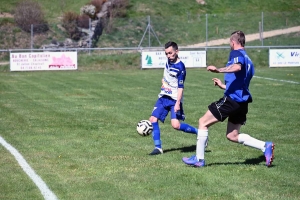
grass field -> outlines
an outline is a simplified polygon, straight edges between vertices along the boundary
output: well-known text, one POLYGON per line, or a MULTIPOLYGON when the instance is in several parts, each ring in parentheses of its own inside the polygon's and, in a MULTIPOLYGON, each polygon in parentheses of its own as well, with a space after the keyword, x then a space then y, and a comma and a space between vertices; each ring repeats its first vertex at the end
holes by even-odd
MULTIPOLYGON (((204 199, 273 199, 300 199, 299 157, 300 153, 298 132, 299 125, 300 73, 299 68, 275 68, 259 67, 256 71, 256 76, 275 79, 253 78, 251 88, 255 101, 250 105, 247 125, 243 127, 242 131, 262 140, 271 140, 276 144, 274 165, 270 168, 266 168, 262 152, 251 148, 229 142, 225 137, 226 123, 220 123, 210 129, 210 140, 206 155, 207 167, 199 169, 185 166, 180 159, 185 156, 189 156, 195 152, 196 136, 173 130, 169 123, 161 124, 163 146, 165 154, 153 157, 146 155, 153 150, 152 137, 140 137, 136 132, 136 124, 139 120, 148 118, 151 112, 159 91, 162 70, 122 70, 39 72, 0 72, 0 111, 0 136, 19 151, 35 171, 59 199, 204 199), (297 83, 283 82, 278 80, 292 81, 297 83)), ((186 122, 197 127, 197 120, 206 110, 208 104, 222 96, 222 91, 212 85, 211 79, 217 75, 208 72, 204 69, 188 69, 185 93, 185 110, 187 117, 186 122)), ((4 147, 0 145, 1 162, 0 167, 0 199, 43 199, 42 194, 34 183, 24 172, 15 159, 4 147)))
MULTIPOLYGON (((9 65, 0 66, 0 137, 17 149, 54 194, 61 200, 112 199, 156 199, 180 200, 191 199, 209 199, 230 200, 234 199, 267 200, 296 200, 300 197, 299 157, 300 153, 299 144, 300 72, 299 68, 268 68, 268 49, 249 49, 248 53, 256 65, 256 76, 252 81, 251 90, 255 101, 250 105, 247 125, 243 127, 242 131, 262 140, 271 140, 276 144, 274 165, 270 168, 266 168, 262 152, 227 141, 225 137, 226 123, 217 124, 210 129, 209 145, 206 152, 207 167, 199 169, 185 166, 180 158, 195 153, 196 136, 173 130, 168 122, 160 124, 165 155, 151 157, 147 155, 153 150, 153 142, 151 137, 140 137, 135 130, 138 121, 149 117, 158 94, 163 70, 139 70, 140 54, 97 55, 93 56, 79 55, 78 59, 79 71, 43 72, 9 72, 9 65)), ((240 2, 212 0, 205 6, 196 5, 194 0, 143 1, 131 0, 126 19, 115 19, 116 31, 109 35, 104 33, 101 37, 98 47, 127 46, 137 46, 147 25, 146 16, 150 15, 154 28, 162 43, 172 38, 182 45, 205 41, 205 13, 209 16, 208 38, 213 39, 227 37, 229 33, 238 28, 250 33, 257 32, 258 23, 261 19, 261 12, 264 12, 264 31, 299 25, 299 1, 254 0, 245 2, 240 2)), ((0 144, 0 199, 36 200, 45 198, 36 184, 30 179, 10 152, 0 144)), ((185 104, 186 122, 197 127, 198 118, 204 114, 208 104, 222 96, 222 91, 212 85, 211 78, 216 76, 203 69, 188 69, 185 93, 185 104)), ((45 12, 45 16, 50 25, 59 23, 64 12, 70 11, 79 12, 81 6, 90 1, 76 0, 46 1, 39 0, 45 12)), ((30 36, 13 27, 13 19, 0 19, 2 48, 20 48, 22 41, 27 49, 30 43, 23 39, 30 36)), ((299 45, 299 33, 264 39, 264 45, 299 45)), ((218 50, 210 50, 207 57, 207 64, 222 65, 227 58, 229 51, 218 50)), ((18 0, 1 1, 1 12, 12 12, 18 0)), ((45 38, 49 41, 58 36, 51 34, 45 38)), ((246 45, 262 45, 259 40, 246 45)), ((6 53, 2 61, 8 61, 9 57, 6 53)), ((142 46, 148 45, 146 38, 142 46)), ((155 37, 150 40, 156 42, 155 37)))

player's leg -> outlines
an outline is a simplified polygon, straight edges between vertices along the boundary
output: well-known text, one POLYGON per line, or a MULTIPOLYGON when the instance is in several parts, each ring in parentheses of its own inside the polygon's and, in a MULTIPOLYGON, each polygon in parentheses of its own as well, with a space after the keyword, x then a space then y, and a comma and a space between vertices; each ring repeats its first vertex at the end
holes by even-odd
POLYGON ((205 162, 204 158, 205 148, 207 144, 208 136, 208 128, 212 125, 218 122, 219 120, 212 114, 210 110, 208 110, 204 115, 204 116, 199 119, 199 127, 197 137, 196 151, 196 155, 194 155, 188 158, 189 157, 185 157, 182 159, 184 163, 189 164, 187 165, 192 165, 196 167, 201 167, 205 166, 205 162))
POLYGON ((153 126, 152 137, 154 144, 155 148, 154 149, 149 155, 156 155, 161 154, 163 153, 161 140, 160 137, 160 130, 158 120, 156 117, 152 116, 149 119, 149 120, 152 124, 153 126))
POLYGON ((161 136, 158 120, 164 122, 165 119, 168 113, 168 110, 165 109, 163 105, 163 101, 164 101, 163 97, 162 97, 158 99, 155 105, 150 118, 149 119, 153 126, 152 137, 154 144, 154 150, 148 155, 156 155, 161 154, 163 153, 162 146, 161 136))
POLYGON ((262 150, 263 152, 265 149, 265 142, 254 138, 247 134, 243 133, 239 133, 240 129, 242 125, 240 124, 235 124, 229 121, 228 122, 227 127, 227 131, 226 135, 227 139, 233 142, 239 143, 244 145, 247 146, 262 150))
POLYGON ((273 160, 274 154, 274 146, 273 142, 267 142, 256 139, 245 133, 240 133, 240 129, 242 125, 244 125, 246 121, 246 117, 248 110, 248 105, 249 104, 245 103, 244 104, 240 104, 240 108, 238 112, 229 117, 227 127, 227 131, 226 135, 227 139, 233 142, 236 142, 244 145, 247 146, 261 150, 264 154, 266 158, 266 165, 269 166, 271 165, 273 160))
POLYGON ((188 133, 195 134, 197 134, 197 128, 194 127, 188 124, 181 122, 177 119, 171 119, 171 124, 174 129, 188 133))
POLYGON ((175 113, 174 109, 174 105, 175 101, 173 99, 172 104, 170 107, 170 112, 171 124, 174 129, 179 130, 184 132, 193 134, 197 134, 197 128, 194 127, 188 124, 181 122, 185 120, 185 117, 183 107, 181 102, 180 106, 180 110, 175 113))
POLYGON ((247 146, 261 150, 264 154, 266 159, 266 166, 271 166, 272 163, 274 158, 274 148, 275 146, 273 142, 271 142, 267 141, 267 142, 259 140, 245 133, 239 133, 239 130, 241 126, 240 124, 233 124, 232 122, 228 122, 227 131, 227 139, 231 140, 229 141, 237 142, 246 146, 247 146))
POLYGON ((205 146, 207 142, 208 138, 208 128, 214 124, 220 121, 224 121, 229 115, 229 113, 233 111, 231 110, 235 110, 240 106, 238 105, 231 106, 231 102, 228 101, 227 97, 223 97, 217 101, 210 104, 208 107, 209 110, 204 114, 204 116, 199 119, 199 123, 197 139, 196 151, 196 155, 193 156, 189 158, 186 157, 182 159, 184 163, 198 167, 201 167, 205 165, 204 156, 205 150, 205 146))

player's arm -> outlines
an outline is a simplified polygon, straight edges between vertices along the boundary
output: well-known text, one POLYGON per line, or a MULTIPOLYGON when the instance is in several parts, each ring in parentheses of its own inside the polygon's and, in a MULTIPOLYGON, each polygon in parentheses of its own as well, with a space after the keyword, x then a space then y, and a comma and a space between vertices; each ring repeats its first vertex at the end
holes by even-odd
POLYGON ((178 84, 177 95, 177 99, 176 103, 174 107, 175 112, 178 112, 176 111, 180 110, 180 103, 183 96, 184 84, 184 82, 186 74, 185 70, 181 70, 179 73, 178 78, 178 84))
POLYGON ((225 90, 226 89, 226 85, 222 83, 222 81, 221 80, 217 78, 213 78, 212 80, 214 81, 214 85, 219 87, 221 89, 225 90))
POLYGON ((185 88, 178 88, 177 91, 177 100, 175 105, 175 112, 178 110, 180 110, 180 104, 183 94, 183 89, 185 88), (177 107, 179 109, 176 110, 177 107))
POLYGON ((220 68, 218 68, 214 66, 209 66, 208 65, 207 70, 215 73, 232 73, 240 71, 242 68, 240 63, 236 63, 232 64, 226 67, 220 68))

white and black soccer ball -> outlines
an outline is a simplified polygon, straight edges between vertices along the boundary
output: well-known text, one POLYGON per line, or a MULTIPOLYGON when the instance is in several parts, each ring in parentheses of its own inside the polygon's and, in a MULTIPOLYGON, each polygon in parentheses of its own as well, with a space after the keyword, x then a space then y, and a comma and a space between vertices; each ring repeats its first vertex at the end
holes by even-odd
POLYGON ((142 120, 138 122, 137 127, 137 131, 139 135, 143 136, 147 136, 151 134, 153 130, 153 128, 152 123, 148 120, 142 120))

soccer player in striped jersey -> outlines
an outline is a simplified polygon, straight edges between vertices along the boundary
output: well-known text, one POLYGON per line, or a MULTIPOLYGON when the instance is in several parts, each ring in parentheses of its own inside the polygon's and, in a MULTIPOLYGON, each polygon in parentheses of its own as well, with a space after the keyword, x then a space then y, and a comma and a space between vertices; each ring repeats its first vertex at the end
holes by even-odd
POLYGON ((183 107, 183 96, 184 84, 186 76, 186 71, 185 66, 178 56, 178 45, 174 42, 170 41, 165 44, 165 54, 168 59, 165 65, 162 82, 161 90, 159 94, 151 115, 149 119, 153 126, 152 138, 153 138, 155 148, 149 155, 157 155, 163 153, 161 137, 160 136, 160 130, 158 120, 164 123, 164 121, 170 111, 171 124, 174 129, 182 131, 193 134, 197 134, 197 128, 194 127, 188 124, 182 123, 185 118, 183 107))
POLYGON ((216 73, 225 73, 224 76, 225 84, 223 84, 221 80, 217 78, 213 78, 214 85, 224 90, 224 96, 219 100, 210 104, 208 107, 208 111, 199 119, 199 127, 197 136, 196 155, 189 157, 185 157, 182 159, 185 164, 197 167, 201 167, 205 166, 204 154, 205 150, 205 144, 207 140, 209 127, 218 122, 222 122, 228 117, 226 136, 228 140, 261 150, 264 154, 266 159, 266 166, 271 166, 274 155, 273 151, 274 149, 274 143, 270 141, 265 142, 252 137, 245 133, 240 133, 240 127, 246 123, 246 116, 248 112, 248 104, 252 102, 252 97, 249 88, 250 82, 254 74, 254 66, 251 60, 248 56, 244 48, 245 44, 245 34, 241 31, 236 31, 231 34, 230 41, 231 50, 226 67, 221 68, 217 68, 214 66, 208 66, 206 70, 216 73))

